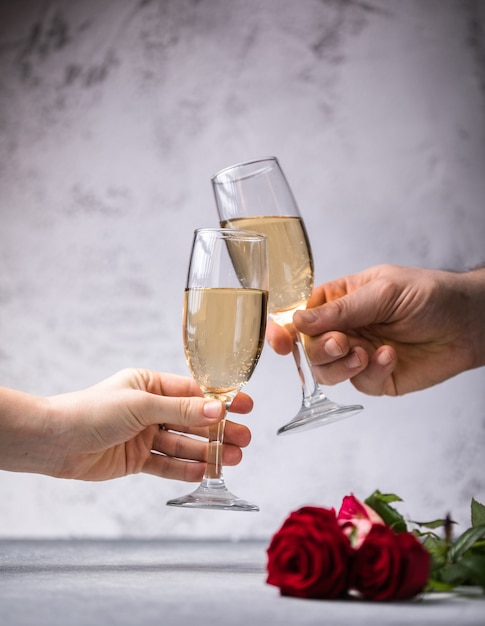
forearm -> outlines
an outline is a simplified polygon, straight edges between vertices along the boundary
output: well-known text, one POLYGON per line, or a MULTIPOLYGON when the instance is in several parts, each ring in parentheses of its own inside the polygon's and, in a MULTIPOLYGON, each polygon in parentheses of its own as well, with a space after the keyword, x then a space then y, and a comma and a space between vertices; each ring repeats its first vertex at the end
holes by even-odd
POLYGON ((9 389, 0 387, 0 469, 21 472, 29 472, 50 474, 49 468, 56 445, 55 441, 56 437, 54 430, 48 419, 48 403, 46 399, 9 389))
POLYGON ((465 332, 469 338, 470 348, 472 353, 473 367, 485 366, 485 267, 468 272, 463 277, 466 285, 467 303, 465 325, 465 332))

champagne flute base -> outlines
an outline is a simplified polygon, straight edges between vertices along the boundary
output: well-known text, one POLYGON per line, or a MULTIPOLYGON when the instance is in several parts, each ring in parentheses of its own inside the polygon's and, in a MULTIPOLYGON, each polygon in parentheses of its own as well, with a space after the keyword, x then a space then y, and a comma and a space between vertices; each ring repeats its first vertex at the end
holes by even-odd
POLYGON ((168 506, 203 509, 238 511, 258 512, 260 507, 247 501, 241 499, 229 491, 225 485, 223 479, 204 479, 195 491, 185 496, 167 501, 168 506))
POLYGON ((362 411, 363 405, 340 405, 328 399, 323 393, 319 393, 316 397, 314 395, 308 405, 304 402, 298 414, 288 423, 278 429, 277 435, 287 434, 297 430, 300 432, 306 430, 315 428, 333 423, 352 416, 362 411))

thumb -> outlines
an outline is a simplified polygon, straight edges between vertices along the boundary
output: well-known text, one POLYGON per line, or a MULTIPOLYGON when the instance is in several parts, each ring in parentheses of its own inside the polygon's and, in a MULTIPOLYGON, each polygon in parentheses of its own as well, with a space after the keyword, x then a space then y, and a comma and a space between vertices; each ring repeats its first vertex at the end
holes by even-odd
POLYGON ((218 400, 210 400, 198 397, 181 397, 159 396, 155 394, 141 392, 134 392, 141 394, 132 410, 136 418, 145 426, 168 423, 188 429, 194 427, 206 427, 221 421, 225 414, 225 406, 223 402, 218 400))
POLYGON ((335 330, 342 331, 363 327, 383 320, 378 320, 380 312, 379 301, 373 285, 369 283, 346 295, 313 308, 296 312, 293 319, 296 328, 302 333, 312 336, 335 330))

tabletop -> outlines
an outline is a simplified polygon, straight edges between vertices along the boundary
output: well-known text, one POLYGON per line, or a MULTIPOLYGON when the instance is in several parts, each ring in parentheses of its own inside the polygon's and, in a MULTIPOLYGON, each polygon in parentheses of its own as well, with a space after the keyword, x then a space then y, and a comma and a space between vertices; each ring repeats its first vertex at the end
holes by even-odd
POLYGON ((265 584, 266 544, 260 541, 157 540, 0 540, 0 622, 3 626, 112 625, 178 625, 217 626, 274 624, 296 626, 311 624, 335 626, 359 623, 390 626, 411 624, 434 625, 485 626, 485 594, 433 594, 408 602, 374 603, 357 600, 335 601, 305 600, 280 596, 278 589, 265 584))

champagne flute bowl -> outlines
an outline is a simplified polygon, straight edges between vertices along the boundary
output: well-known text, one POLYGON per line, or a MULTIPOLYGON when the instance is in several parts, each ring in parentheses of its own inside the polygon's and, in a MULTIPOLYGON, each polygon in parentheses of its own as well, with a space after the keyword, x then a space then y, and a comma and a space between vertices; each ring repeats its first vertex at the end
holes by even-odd
MULTIPOLYGON (((183 324, 184 349, 188 367, 206 398, 222 400, 227 410, 238 392, 249 380, 259 360, 264 343, 267 317, 268 279, 266 237, 258 233, 215 228, 195 230, 184 297, 183 324)), ((167 501, 169 506, 240 511, 259 511, 258 506, 236 496, 227 489, 222 472, 222 451, 225 417, 223 421, 209 428, 208 454, 205 474, 200 485, 193 493, 167 501)))
POLYGON ((309 239, 304 222, 290 186, 276 157, 268 157, 231 166, 218 172, 211 179, 221 227, 255 231, 267 235, 269 276, 269 295, 268 310, 270 318, 281 326, 290 328, 294 340, 293 354, 299 375, 302 389, 302 404, 296 416, 277 430, 278 435, 329 424, 357 413, 364 408, 360 405, 340 405, 330 400, 316 381, 301 338, 291 325, 295 311, 306 308, 314 283, 314 263, 309 239))

